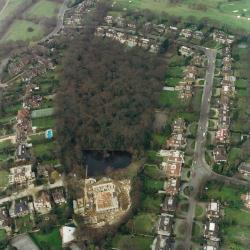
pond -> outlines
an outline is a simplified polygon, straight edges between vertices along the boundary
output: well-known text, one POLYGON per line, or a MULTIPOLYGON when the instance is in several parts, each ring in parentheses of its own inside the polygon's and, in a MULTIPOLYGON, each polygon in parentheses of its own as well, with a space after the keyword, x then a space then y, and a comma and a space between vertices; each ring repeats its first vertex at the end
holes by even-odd
POLYGON ((132 159, 132 158, 131 154, 127 152, 119 151, 106 152, 106 153, 98 151, 85 151, 85 155, 86 157, 85 161, 85 165, 88 166, 88 176, 99 176, 104 174, 108 167, 109 168, 117 169, 126 167, 131 163, 132 159))

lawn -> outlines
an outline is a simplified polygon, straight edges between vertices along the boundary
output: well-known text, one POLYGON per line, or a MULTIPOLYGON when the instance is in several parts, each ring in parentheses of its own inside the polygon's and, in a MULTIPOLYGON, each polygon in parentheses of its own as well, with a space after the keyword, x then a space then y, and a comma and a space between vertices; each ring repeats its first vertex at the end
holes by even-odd
POLYGON ((185 103, 181 101, 178 97, 179 93, 177 91, 171 92, 173 91, 162 91, 160 97, 159 101, 161 105, 171 108, 172 107, 176 109, 177 108, 184 107, 185 105, 185 103))
POLYGON ((1 21, 3 21, 6 17, 10 17, 9 16, 14 14, 18 7, 22 5, 27 2, 32 2, 32 0, 10 0, 6 8, 5 8, 4 12, 1 13, 0 18, 0 24, 1 26, 1 21))
POLYGON ((52 116, 54 113, 54 109, 52 108, 43 108, 45 109, 41 109, 32 111, 31 117, 34 118, 38 118, 52 116))
POLYGON ((2 170, 0 170, 0 189, 4 188, 8 186, 8 179, 9 175, 8 171, 2 170))
POLYGON ((10 41, 16 41, 21 40, 25 41, 29 40, 41 38, 44 33, 44 32, 43 28, 39 25, 29 21, 23 20, 15 20, 14 22, 5 34, 2 39, 3 42, 10 41))
POLYGON ((160 206, 162 202, 162 197, 158 195, 156 197, 152 197, 152 195, 147 195, 147 197, 146 195, 142 201, 141 207, 143 211, 144 211, 157 214, 160 212, 160 206))
POLYGON ((235 16, 243 14, 241 12, 237 13, 231 11, 238 10, 243 10, 244 13, 244 15, 248 16, 250 8, 250 1, 246 0, 243 0, 231 3, 227 1, 213 0, 204 1, 202 0, 190 0, 184 1, 180 4, 170 4, 169 1, 163 0, 156 1, 152 0, 131 0, 129 4, 127 0, 119 0, 118 3, 130 9, 148 9, 158 14, 165 12, 171 15, 178 16, 185 18, 192 16, 199 20, 205 17, 218 21, 221 24, 230 26, 234 29, 243 29, 250 32, 250 22, 246 17, 242 17, 238 18, 235 16), (208 9, 205 11, 199 10, 192 7, 193 5, 200 3, 208 9), (248 11, 244 11, 244 7, 248 11))
POLYGON ((4 229, 0 229, 0 241, 2 241, 6 239, 6 231, 4 229))
POLYGON ((150 249, 150 245, 153 243, 153 238, 140 236, 126 235, 116 234, 112 242, 112 247, 118 249, 135 249, 146 250, 150 249))
POLYGON ((141 213, 132 218, 127 224, 128 227, 131 232, 131 233, 142 234, 153 234, 154 232, 154 227, 157 221, 157 217, 155 214, 147 213, 141 213))
POLYGON ((247 226, 250 227, 250 215, 249 211, 245 211, 240 209, 236 209, 228 207, 226 208, 225 209, 225 215, 224 219, 226 220, 230 220, 234 221, 237 225, 247 226))
POLYGON ((46 129, 53 128, 55 125, 55 118, 52 116, 47 116, 49 117, 45 117, 32 119, 32 126, 42 129, 46 129))
POLYGON ((231 148, 228 155, 228 161, 231 165, 232 164, 238 159, 240 159, 241 154, 241 150, 242 149, 238 148, 234 147, 236 148, 231 148))
POLYGON ((246 88, 248 83, 247 80, 241 79, 237 80, 236 81, 236 85, 235 83, 236 88, 241 89, 245 89, 246 88))
POLYGON ((49 18, 55 16, 58 10, 59 5, 58 3, 46 0, 40 0, 40 1, 33 5, 26 13, 29 17, 47 17, 49 18))
POLYGON ((225 213, 223 226, 222 231, 223 229, 223 242, 222 249, 233 249, 231 244, 235 244, 239 247, 236 249, 249 249, 249 245, 250 241, 249 242, 250 234, 250 215, 249 211, 247 211, 228 207, 226 208, 225 209, 225 213))
POLYGON ((240 195, 245 192, 244 188, 240 187, 235 187, 223 184, 224 183, 210 182, 207 185, 208 189, 206 193, 207 198, 210 199, 219 200, 222 202, 228 202, 241 204, 240 195))
POLYGON ((179 84, 182 80, 182 78, 176 78, 170 77, 166 79, 165 84, 167 86, 174 87, 178 85, 179 85, 179 84))
POLYGON ((62 243, 60 234, 59 229, 54 229, 53 231, 47 234, 41 233, 43 232, 32 233, 31 236, 34 241, 41 249, 45 247, 45 246, 49 246, 45 249, 58 250, 62 250, 62 243))
POLYGON ((183 68, 178 66, 179 67, 171 67, 167 69, 167 76, 169 76, 171 78, 182 78, 183 76, 183 68))
POLYGON ((16 220, 16 226, 18 229, 20 233, 25 233, 31 231, 34 225, 33 221, 30 219, 30 215, 27 215, 22 217, 16 218, 15 222, 16 220))
POLYGON ((50 159, 55 157, 55 151, 56 147, 55 142, 51 141, 46 143, 34 145, 33 150, 35 156, 42 159, 50 159))

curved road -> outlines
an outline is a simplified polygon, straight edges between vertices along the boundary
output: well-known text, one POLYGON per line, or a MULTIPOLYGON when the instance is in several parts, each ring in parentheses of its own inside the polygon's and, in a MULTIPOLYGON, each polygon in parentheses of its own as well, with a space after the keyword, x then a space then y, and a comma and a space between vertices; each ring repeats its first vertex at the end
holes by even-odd
POLYGON ((199 192, 203 184, 209 179, 215 179, 219 181, 236 185, 244 185, 250 188, 250 183, 246 181, 231 177, 224 176, 213 172, 209 165, 207 163, 205 159, 206 137, 208 129, 208 124, 210 108, 210 102, 212 95, 213 82, 214 76, 216 56, 216 50, 195 46, 193 46, 197 49, 204 51, 208 59, 208 64, 206 73, 201 106, 200 115, 199 121, 194 152, 194 159, 191 171, 192 172, 191 177, 189 184, 192 188, 192 191, 189 197, 189 208, 186 219, 187 225, 187 235, 183 246, 188 250, 191 248, 192 235, 192 231, 193 223, 195 215, 196 199, 199 192))
MULTIPOLYGON (((57 18, 57 24, 53 31, 52 32, 48 34, 40 40, 35 43, 40 43, 44 42, 54 36, 63 28, 63 24, 64 16, 65 12, 68 10, 67 5, 67 0, 64 0, 64 2, 61 7, 58 13, 57 18)), ((10 56, 7 57, 1 60, 0 67, 0 75, 1 75, 8 62, 10 58, 10 56)), ((3 11, 4 11, 8 4, 9 0, 5 3, 5 4, 1 11, 0 10, 0 15, 1 15, 3 11)))
POLYGON ((63 27, 64 16, 66 11, 68 10, 67 4, 67 0, 64 0, 64 2, 61 7, 58 13, 57 18, 57 24, 53 31, 44 37, 39 41, 37 42, 40 43, 44 42, 57 34, 63 27))

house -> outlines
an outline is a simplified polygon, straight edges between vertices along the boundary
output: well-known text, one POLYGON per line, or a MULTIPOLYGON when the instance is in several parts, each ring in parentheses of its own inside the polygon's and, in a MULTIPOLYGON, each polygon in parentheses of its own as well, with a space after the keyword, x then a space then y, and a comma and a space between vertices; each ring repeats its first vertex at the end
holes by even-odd
POLYGON ((138 37, 133 35, 128 35, 127 37, 127 41, 126 39, 127 46, 132 47, 138 46, 137 45, 138 41, 138 37))
POLYGON ((181 46, 179 50, 180 54, 184 56, 189 57, 193 55, 194 53, 192 49, 185 46, 181 46))
POLYGON ((6 208, 4 207, 0 207, 0 229, 3 229, 7 231, 8 232, 12 231, 11 230, 11 222, 6 208))
POLYGON ((185 136, 181 133, 177 134, 172 134, 170 138, 166 141, 166 147, 170 149, 178 149, 183 148, 185 147, 187 142, 186 143, 186 139, 185 136))
POLYGON ((154 53, 158 53, 160 49, 160 45, 156 43, 155 44, 151 44, 150 47, 149 52, 154 53))
POLYGON ((166 176, 171 178, 171 177, 175 178, 180 177, 182 168, 182 165, 184 161, 184 156, 183 152, 176 150, 171 150, 168 156, 168 157, 165 158, 161 165, 163 170, 164 171, 166 172, 166 176))
POLYGON ((214 201, 210 201, 207 206, 206 211, 206 215, 208 219, 217 218, 221 217, 220 216, 220 206, 219 202, 214 201))
POLYGON ((162 213, 160 216, 157 229, 157 234, 160 235, 166 236, 169 237, 171 236, 173 228, 173 216, 168 214, 162 213))
POLYGON ((182 165, 181 163, 177 163, 163 162, 162 165, 163 168, 166 173, 166 176, 172 178, 170 177, 176 178, 180 177, 181 173, 182 165))
POLYGON ((171 238, 163 235, 158 235, 154 240, 154 241, 151 247, 151 250, 169 250, 173 249, 171 245, 171 238))
POLYGON ((188 29, 182 29, 180 33, 180 36, 182 36, 186 38, 191 38, 193 33, 192 34, 192 30, 188 29))
POLYGON ((125 19, 123 17, 119 16, 115 19, 115 21, 117 26, 120 27, 124 27, 125 25, 125 19))
POLYGON ((205 67, 206 65, 206 63, 207 59, 205 55, 196 55, 198 54, 194 55, 194 56, 191 61, 192 64, 199 67, 205 67))
POLYGON ((167 194, 172 195, 176 195, 179 191, 180 183, 179 179, 175 178, 171 178, 167 181, 166 186, 166 188, 165 189, 167 194))
POLYGON ((230 143, 229 142, 229 132, 228 128, 221 128, 216 132, 216 136, 215 136, 217 143, 224 144, 230 143))
POLYGON ((148 49, 150 45, 150 43, 149 39, 141 37, 139 37, 138 42, 138 46, 144 48, 144 49, 148 49))
POLYGON ((169 26, 169 29, 172 31, 178 31, 178 28, 174 26, 169 26))
MULTIPOLYGON (((16 156, 17 160, 22 161, 24 161, 28 159, 29 158, 29 154, 27 148, 25 144, 18 144, 16 151, 16 156)), ((22 136, 19 138, 26 138, 25 136, 21 134, 20 136, 22 136)))
POLYGON ((51 205, 50 198, 49 194, 47 192, 43 191, 42 191, 34 201, 34 207, 36 211, 42 214, 44 214, 49 213, 52 207, 51 205))
POLYGON ((113 16, 106 16, 105 18, 104 16, 104 21, 109 25, 113 24, 113 16))
POLYGON ((231 35, 228 35, 222 31, 217 30, 213 32, 212 37, 213 35, 213 40, 219 43, 224 44, 232 44, 234 41, 235 37, 231 35))
POLYGON ((84 214, 85 210, 84 198, 83 200, 83 198, 79 198, 75 200, 73 200, 73 205, 74 213, 77 214, 84 214))
POLYGON ((242 162, 244 163, 241 163, 238 169, 240 173, 246 176, 250 176, 250 163, 242 162))
POLYGON ((66 198, 65 200, 64 192, 62 188, 57 188, 53 190, 51 190, 51 194, 53 199, 56 204, 60 205, 66 203, 66 198))
POLYGON ((172 124, 172 130, 174 134, 184 133, 186 130, 186 126, 185 121, 181 118, 179 118, 175 120, 174 121, 172 124))
POLYGON ((153 25, 153 28, 155 32, 161 35, 165 33, 166 27, 164 24, 160 24, 156 25, 153 25))
POLYGON ((219 248, 218 247, 207 244, 206 244, 203 249, 204 250, 218 250, 219 248))
POLYGON ((17 123, 20 124, 29 119, 30 117, 30 111, 26 108, 20 108, 22 109, 18 110, 17 119, 17 123))
POLYGON ((177 206, 177 198, 174 196, 166 196, 162 205, 162 211, 169 213, 175 213, 177 206))
POLYGON ((65 247, 69 245, 71 243, 76 240, 74 233, 75 233, 76 229, 75 227, 65 226, 63 226, 60 230, 60 234, 62 238, 62 246, 65 247))
POLYGON ((217 146, 213 151, 213 156, 214 160, 216 163, 225 162, 227 161, 227 156, 226 149, 223 147, 217 146))
POLYGON ((37 177, 42 178, 48 178, 49 177, 49 173, 45 166, 41 165, 38 165, 37 168, 37 177))
POLYGON ((250 193, 249 192, 245 194, 240 195, 242 196, 240 197, 244 204, 246 208, 250 209, 250 193))
POLYGON ((197 39, 198 40, 202 40, 204 37, 204 35, 202 31, 197 31, 199 30, 193 32, 193 38, 197 39))
POLYGON ((35 174, 36 173, 32 172, 32 165, 23 165, 25 166, 21 166, 10 168, 9 183, 11 185, 28 185, 32 184, 32 183, 35 179, 35 174))
POLYGON ((17 217, 22 217, 29 214, 31 209, 31 204, 33 207, 33 204, 28 202, 27 199, 23 199, 16 201, 15 199, 12 203, 9 211, 10 217, 14 218, 17 217))
POLYGON ((214 240, 215 241, 219 241, 220 239, 216 236, 218 236, 219 228, 218 223, 214 220, 210 220, 206 222, 204 229, 204 237, 210 239, 214 240))
POLYGON ((215 30, 212 34, 213 40, 219 43, 225 44, 226 42, 226 34, 224 32, 216 30, 216 32, 215 30))

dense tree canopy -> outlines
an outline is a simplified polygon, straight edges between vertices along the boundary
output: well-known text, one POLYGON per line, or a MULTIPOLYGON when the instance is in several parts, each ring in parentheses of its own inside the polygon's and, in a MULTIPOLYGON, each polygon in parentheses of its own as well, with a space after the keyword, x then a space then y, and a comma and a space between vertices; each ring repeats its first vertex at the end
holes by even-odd
POLYGON ((58 91, 56 100, 57 114, 57 129, 59 136, 60 153, 62 158, 66 164, 79 163, 81 162, 83 155, 82 151, 87 149, 106 150, 127 150, 131 152, 143 149, 148 143, 153 121, 153 117, 156 100, 161 89, 166 69, 165 63, 159 56, 153 55, 138 49, 127 49, 119 43, 108 40, 79 36, 72 41, 70 47, 65 54, 64 58, 63 69, 60 73, 61 79, 61 85, 58 91))

